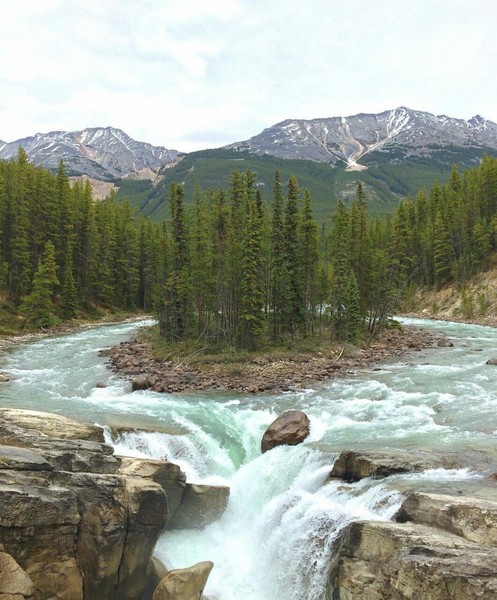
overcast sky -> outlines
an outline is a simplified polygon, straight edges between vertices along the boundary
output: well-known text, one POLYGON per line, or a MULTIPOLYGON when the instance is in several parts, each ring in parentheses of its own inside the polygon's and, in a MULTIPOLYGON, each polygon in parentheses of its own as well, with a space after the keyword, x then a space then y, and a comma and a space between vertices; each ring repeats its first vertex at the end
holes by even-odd
POLYGON ((39 132, 111 125, 122 129, 135 139, 184 151, 218 146, 246 139, 283 119, 344 116, 365 112, 378 112, 400 106, 466 119, 478 113, 497 123, 497 0, 0 0, 0 140, 11 141, 39 132))

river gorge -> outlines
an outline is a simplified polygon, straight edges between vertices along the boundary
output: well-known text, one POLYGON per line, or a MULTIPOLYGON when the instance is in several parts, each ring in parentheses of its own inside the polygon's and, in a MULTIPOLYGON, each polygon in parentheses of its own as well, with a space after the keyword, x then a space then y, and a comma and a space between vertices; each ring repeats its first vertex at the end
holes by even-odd
POLYGON ((19 345, 0 356, 0 371, 10 374, 11 380, 0 385, 0 405, 4 408, 19 408, 51 412, 101 425, 116 454, 168 460, 180 466, 190 482, 231 487, 229 502, 223 517, 204 528, 164 532, 157 544, 155 553, 168 568, 180 568, 211 559, 215 565, 204 592, 216 600, 321 600, 331 596, 329 574, 334 542, 348 524, 358 521, 387 522, 397 513, 408 491, 465 496, 497 501, 497 481, 489 476, 497 472, 497 368, 486 361, 497 356, 497 328, 447 322, 403 319, 403 323, 426 328, 453 341, 453 347, 433 347, 320 384, 316 388, 275 394, 244 394, 209 392, 181 394, 160 394, 148 390, 131 392, 130 383, 110 370, 98 351, 127 339, 149 321, 97 327, 90 330, 19 345), (384 478, 366 477, 354 482, 329 478, 330 470, 341 451, 425 456, 426 468, 411 472, 397 472, 384 478), (311 420, 311 434, 301 446, 281 446, 261 455, 261 435, 277 415, 290 408, 304 411, 311 420))

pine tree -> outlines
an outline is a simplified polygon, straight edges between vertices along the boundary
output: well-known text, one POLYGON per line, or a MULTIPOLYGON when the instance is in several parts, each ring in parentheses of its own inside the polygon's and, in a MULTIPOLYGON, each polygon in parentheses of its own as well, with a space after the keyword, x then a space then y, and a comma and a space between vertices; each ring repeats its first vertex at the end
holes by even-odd
POLYGON ((274 341, 278 340, 282 333, 283 322, 282 309, 285 301, 287 276, 286 270, 285 249, 285 238, 283 214, 284 205, 279 171, 276 171, 273 192, 270 253, 270 272, 269 283, 270 287, 269 298, 271 317, 271 336, 274 341))
POLYGON ((171 268, 165 285, 162 309, 159 314, 161 334, 168 340, 181 340, 187 337, 191 320, 191 290, 190 269, 187 228, 185 219, 183 187, 177 184, 172 184, 170 192, 171 222, 171 268))
POLYGON ((301 247, 298 233, 299 227, 299 212, 298 203, 299 191, 296 177, 289 177, 287 200, 284 215, 284 261, 286 282, 284 286, 285 292, 281 313, 285 332, 292 335, 303 330, 305 320, 304 289, 301 247))
POLYGON ((453 252, 447 227, 443 219, 441 212, 439 211, 436 216, 434 230, 434 257, 435 283, 439 288, 450 280, 452 270, 453 252))
POLYGON ((263 335, 265 321, 264 312, 265 294, 263 277, 261 277, 262 263, 262 219, 256 203, 251 201, 244 239, 244 254, 242 266, 241 299, 240 324, 239 326, 241 347, 249 351, 256 350, 258 339, 263 335))
POLYGON ((354 271, 351 268, 348 275, 348 279, 345 290, 344 299, 346 321, 344 326, 345 330, 346 340, 352 343, 356 343, 359 337, 363 320, 361 312, 360 301, 360 295, 354 271))
POLYGON ((306 190, 304 194, 304 208, 301 221, 299 225, 299 233, 301 249, 302 263, 302 270, 304 294, 304 303, 306 314, 306 333, 311 335, 314 331, 315 313, 317 286, 317 273, 319 262, 319 253, 318 230, 317 225, 313 217, 312 210, 310 193, 306 190))
POLYGON ((57 276, 57 267, 55 255, 55 248, 51 242, 47 242, 43 256, 40 261, 33 280, 32 290, 24 299, 20 308, 21 312, 26 316, 26 321, 35 326, 40 327, 49 327, 57 323, 57 318, 55 312, 54 295, 59 283, 57 276))
POLYGON ((343 340, 347 338, 347 319, 346 308, 344 302, 349 281, 350 266, 348 260, 349 238, 349 216, 346 210, 344 203, 340 200, 333 216, 333 225, 330 243, 332 262, 330 309, 331 335, 332 339, 343 340))

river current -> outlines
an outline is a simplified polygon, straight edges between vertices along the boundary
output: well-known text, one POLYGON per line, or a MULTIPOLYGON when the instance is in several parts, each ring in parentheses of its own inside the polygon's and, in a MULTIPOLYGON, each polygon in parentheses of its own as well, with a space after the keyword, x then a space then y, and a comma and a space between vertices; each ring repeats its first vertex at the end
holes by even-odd
POLYGON ((146 322, 106 326, 15 347, 0 357, 0 369, 14 377, 10 382, 0 384, 0 406, 49 411, 107 426, 107 438, 119 454, 167 459, 180 465, 191 482, 230 485, 231 493, 227 511, 219 521, 200 531, 167 532, 159 541, 155 552, 169 568, 182 568, 202 560, 213 560, 215 564, 205 593, 220 600, 322 600, 333 541, 345 524, 358 519, 389 520, 401 504, 404 490, 412 488, 439 491, 481 492, 485 468, 495 460, 497 428, 497 367, 486 365, 487 359, 497 357, 497 329, 445 322, 402 319, 404 323, 422 326, 454 341, 454 348, 429 348, 299 393, 245 395, 230 393, 161 394, 145 391, 131 393, 130 384, 107 369, 97 350, 123 341, 146 322), (356 483, 326 482, 337 452, 344 449, 393 451, 397 449, 433 451, 462 456, 482 468, 441 469, 356 483), (301 446, 279 447, 261 456, 260 442, 263 431, 279 413, 291 407, 305 411, 311 421, 311 435, 301 446), (134 426, 144 431, 112 437, 111 426, 134 426))

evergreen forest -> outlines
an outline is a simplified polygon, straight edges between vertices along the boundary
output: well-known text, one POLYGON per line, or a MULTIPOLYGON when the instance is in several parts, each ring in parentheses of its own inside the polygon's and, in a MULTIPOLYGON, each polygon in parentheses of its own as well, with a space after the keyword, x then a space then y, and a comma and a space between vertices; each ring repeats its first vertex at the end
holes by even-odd
POLYGON ((463 284, 476 273, 489 268, 492 254, 497 248, 497 159, 485 156, 479 166, 461 173, 454 166, 449 181, 401 201, 392 216, 370 219, 362 185, 358 183, 354 200, 346 206, 342 201, 324 225, 315 221, 310 193, 301 189, 295 176, 283 182, 276 171, 271 193, 263 196, 252 171, 233 171, 227 189, 203 191, 198 185, 186 203, 183 186, 173 182, 168 195, 170 218, 160 223, 152 222, 113 195, 94 203, 89 182, 70 185, 62 161, 56 174, 30 163, 21 148, 16 159, 0 163, 0 294, 3 310, 10 306, 22 328, 46 328, 67 320, 95 315, 102 309, 156 314, 161 335, 168 344, 192 340, 220 348, 254 350, 291 340, 323 337, 352 344, 376 337, 405 297, 418 285, 438 288, 452 283, 463 284))

